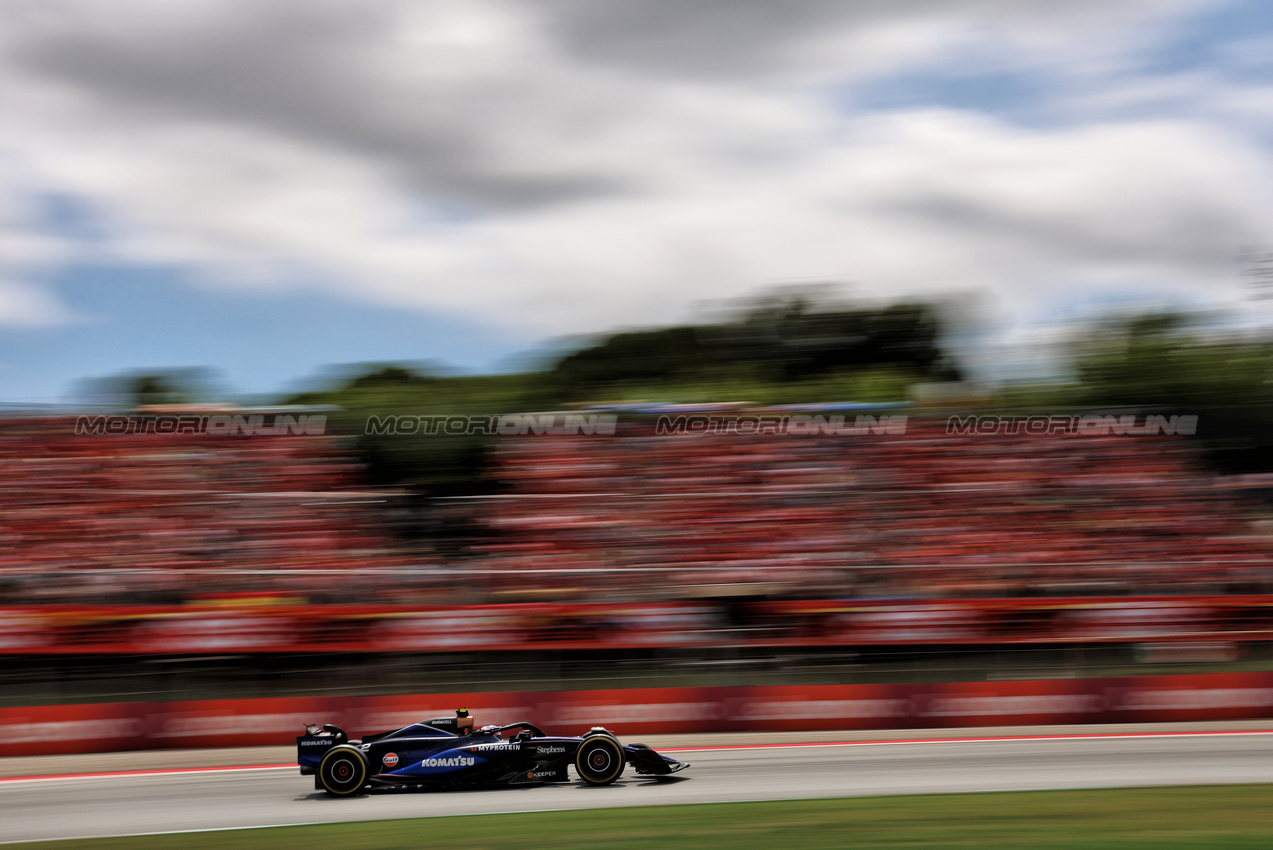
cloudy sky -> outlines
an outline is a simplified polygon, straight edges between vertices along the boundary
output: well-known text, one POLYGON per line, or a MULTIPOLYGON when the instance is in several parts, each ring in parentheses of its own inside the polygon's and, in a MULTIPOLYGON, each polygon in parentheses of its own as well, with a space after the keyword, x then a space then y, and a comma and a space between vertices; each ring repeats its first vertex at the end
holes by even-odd
POLYGON ((0 401, 66 400, 77 378, 137 369, 211 366, 235 392, 277 392, 335 362, 431 361, 484 371, 566 335, 689 319, 708 305, 787 283, 838 282, 856 297, 977 299, 1000 342, 1021 344, 1058 322, 1121 304, 1242 305, 1241 251, 1273 244, 1273 5, 1264 0, 888 0, 439 0, 435 2, 276 0, 0 0, 0 401))

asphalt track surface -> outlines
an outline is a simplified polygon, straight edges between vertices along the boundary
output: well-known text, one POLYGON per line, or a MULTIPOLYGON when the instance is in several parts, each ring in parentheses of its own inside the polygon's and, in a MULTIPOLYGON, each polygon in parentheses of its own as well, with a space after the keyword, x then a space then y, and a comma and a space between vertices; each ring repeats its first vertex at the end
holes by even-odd
POLYGON ((22 841, 423 817, 612 807, 905 794, 1208 784, 1273 783, 1273 731, 1231 730, 1198 732, 1075 733, 1045 737, 1036 732, 981 739, 923 739, 746 745, 715 744, 709 749, 662 748, 693 765, 670 782, 638 778, 629 769, 616 785, 598 788, 572 783, 508 789, 418 792, 385 792, 338 800, 313 790, 312 778, 299 776, 296 767, 210 768, 129 771, 106 775, 0 779, 0 843, 22 841))

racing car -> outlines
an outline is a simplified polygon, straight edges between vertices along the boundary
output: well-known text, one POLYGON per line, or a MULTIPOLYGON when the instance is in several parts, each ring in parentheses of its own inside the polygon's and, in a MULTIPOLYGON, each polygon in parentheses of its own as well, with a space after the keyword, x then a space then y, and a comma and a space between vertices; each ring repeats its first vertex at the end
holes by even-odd
POLYGON ((637 774, 660 779, 690 766, 641 744, 624 745, 604 727, 594 727, 581 737, 550 737, 532 723, 523 721, 473 729, 473 719, 466 709, 459 709, 454 717, 439 717, 352 741, 341 728, 330 724, 306 724, 306 735, 296 737, 301 775, 314 775, 314 788, 335 796, 352 796, 377 788, 436 788, 452 786, 512 786, 569 781, 568 768, 571 764, 585 784, 604 786, 615 782, 629 764, 637 774))

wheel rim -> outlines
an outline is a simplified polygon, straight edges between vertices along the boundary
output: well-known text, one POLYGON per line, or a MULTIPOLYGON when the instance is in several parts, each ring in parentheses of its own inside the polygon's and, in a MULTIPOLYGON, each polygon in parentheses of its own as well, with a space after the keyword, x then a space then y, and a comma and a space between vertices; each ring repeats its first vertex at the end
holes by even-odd
POLYGON ((332 793, 344 795, 356 792, 362 785, 366 776, 365 768, 357 754, 346 751, 336 751, 329 754, 321 769, 321 777, 324 788, 332 793))
POLYGON ((576 764, 582 777, 593 784, 606 784, 616 779, 622 770, 623 764, 622 754, 616 743, 608 739, 601 739, 588 742, 580 752, 576 764))

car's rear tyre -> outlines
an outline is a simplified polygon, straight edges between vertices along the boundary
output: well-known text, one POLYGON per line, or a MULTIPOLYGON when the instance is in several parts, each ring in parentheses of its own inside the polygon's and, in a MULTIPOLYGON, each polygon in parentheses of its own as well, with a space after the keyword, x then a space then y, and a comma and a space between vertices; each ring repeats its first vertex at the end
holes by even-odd
POLYGON ((593 785, 609 785, 619 778, 625 766, 625 757, 621 746, 616 739, 608 735, 597 735, 588 738, 581 744, 576 754, 575 765, 579 776, 586 782, 593 785))
POLYGON ((366 784, 368 776, 368 764, 364 754, 354 747, 341 745, 332 748, 325 755, 319 767, 318 778, 324 790, 329 794, 336 796, 351 796, 360 792, 366 784))

